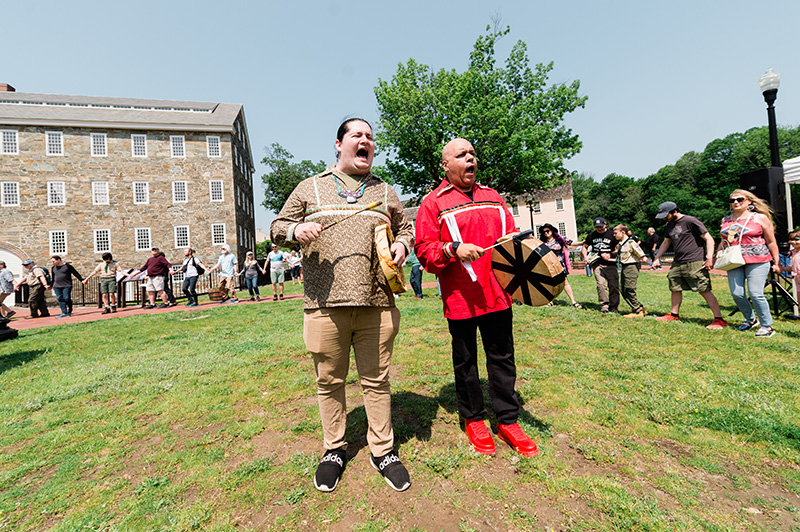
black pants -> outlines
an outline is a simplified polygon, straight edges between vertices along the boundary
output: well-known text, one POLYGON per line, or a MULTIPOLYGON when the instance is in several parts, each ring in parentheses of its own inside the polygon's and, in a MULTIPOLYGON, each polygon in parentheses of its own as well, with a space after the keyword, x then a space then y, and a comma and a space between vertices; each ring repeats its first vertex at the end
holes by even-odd
POLYGON ((198 295, 196 291, 196 286, 198 278, 196 275, 191 277, 185 277, 182 285, 182 289, 188 300, 188 303, 198 303, 198 295))
POLYGON ((477 364, 477 331, 479 328, 486 356, 486 362, 492 408, 499 424, 512 424, 517 422, 519 402, 515 389, 516 373, 512 328, 512 310, 509 309, 477 317, 460 320, 448 320, 449 330, 452 337, 452 355, 459 412, 465 419, 483 420, 487 414, 484 404, 477 364))

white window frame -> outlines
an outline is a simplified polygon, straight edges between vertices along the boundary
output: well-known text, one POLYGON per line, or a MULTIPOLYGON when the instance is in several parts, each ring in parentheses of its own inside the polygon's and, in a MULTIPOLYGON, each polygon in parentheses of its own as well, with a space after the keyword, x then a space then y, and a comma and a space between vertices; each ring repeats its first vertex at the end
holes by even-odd
POLYGON ((66 189, 65 182, 61 181, 47 182, 47 206, 62 206, 66 205, 66 189))
POLYGON ((533 201, 532 203, 533 213, 536 214, 541 214, 542 210, 541 209, 541 201, 533 201))
POLYGON ((174 244, 175 249, 179 249, 189 247, 191 246, 190 233, 188 225, 183 225, 181 226, 174 226, 174 244), (185 235, 179 234, 185 230, 185 235))
POLYGON ((188 181, 181 180, 179 181, 172 181, 172 195, 173 203, 188 203, 188 181), (183 197, 181 198, 181 192, 183 197))
POLYGON ((131 134, 131 156, 137 158, 147 158, 147 134, 131 134), (137 148, 143 148, 143 153, 137 153, 137 148), (137 146, 137 142, 141 145, 137 146))
POLYGON ((110 229, 93 229, 94 253, 103 253, 111 251, 111 244, 110 229), (100 244, 104 240, 105 247, 101 247, 100 244), (98 236, 102 234, 106 235, 103 239, 98 236))
POLYGON ((144 182, 138 181, 133 183, 133 203, 136 205, 145 205, 149 204, 149 182, 144 182), (141 188, 143 186, 144 197, 143 201, 136 200, 139 195, 137 188, 141 188))
POLYGON ((136 251, 148 251, 152 249, 151 241, 151 232, 149 227, 136 227, 134 230, 134 237, 135 241, 136 251), (142 239, 146 239, 146 242, 142 242, 141 238, 142 239))
POLYGON ((107 138, 107 133, 90 133, 90 152, 92 157, 107 157, 108 153, 107 138))
POLYGON ((170 152, 172 158, 186 158, 186 151, 185 136, 181 135, 171 135, 170 138, 170 152))
POLYGON ((222 158, 221 147, 221 137, 217 136, 206 136, 207 150, 207 156, 210 158, 222 158))
POLYGON ((64 156, 63 132, 59 131, 45 131, 45 152, 47 156, 64 156))
POLYGON ((565 238, 567 237, 566 230, 566 223, 562 221, 558 222, 557 221, 557 226, 559 234, 563 236, 565 238))
POLYGON ((49 233, 49 249, 50 255, 62 255, 67 254, 67 234, 66 230, 51 230, 49 233), (61 242, 57 240, 59 235, 61 242))
POLYGON ((555 198, 555 205, 556 211, 563 211, 564 209, 564 202, 563 198, 555 198))
POLYGON ((92 184, 92 199, 93 205, 109 205, 110 201, 109 182, 105 181, 93 181, 92 184))
POLYGON ((226 230, 225 223, 216 223, 211 225, 211 240, 213 246, 226 244, 226 230), (217 238, 218 233, 221 227, 221 240, 217 238))
POLYGON ((0 155, 19 155, 19 134, 17 130, 0 130, 0 155))
POLYGON ((223 180, 209 180, 209 186, 210 202, 224 202, 224 184, 223 180), (218 186, 219 199, 215 199, 215 185, 219 185, 218 186))
POLYGON ((7 207, 20 207, 20 197, 19 182, 4 181, 6 182, 0 182, 0 206, 7 207), (16 202, 8 201, 8 199, 16 198, 16 202))

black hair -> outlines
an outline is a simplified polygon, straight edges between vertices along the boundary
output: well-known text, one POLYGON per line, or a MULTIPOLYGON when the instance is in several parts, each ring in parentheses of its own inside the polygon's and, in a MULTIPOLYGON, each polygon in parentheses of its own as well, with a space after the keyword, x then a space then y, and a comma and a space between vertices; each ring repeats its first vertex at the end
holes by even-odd
POLYGON ((107 252, 102 254, 102 259, 105 260, 113 260, 112 254, 109 252, 107 252))
POLYGON ((349 130, 348 123, 356 121, 360 121, 366 123, 372 130, 372 127, 370 123, 364 119, 359 117, 353 117, 345 120, 341 123, 337 131, 337 140, 341 142, 344 136, 349 130))
POLYGON ((51 259, 57 260, 61 260, 61 257, 57 255, 53 255, 52 257, 51 255, 51 259))

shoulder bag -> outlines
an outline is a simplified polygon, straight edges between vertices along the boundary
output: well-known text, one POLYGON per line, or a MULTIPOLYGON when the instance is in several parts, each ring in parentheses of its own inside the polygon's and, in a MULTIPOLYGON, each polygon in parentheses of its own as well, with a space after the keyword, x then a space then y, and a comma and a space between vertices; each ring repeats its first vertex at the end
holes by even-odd
POLYGON ((749 221, 752 216, 751 212, 744 224, 737 231, 733 232, 729 229, 726 246, 719 249, 716 255, 714 269, 721 270, 726 272, 745 265, 745 261, 741 249, 741 236, 749 221), (738 238, 738 243, 733 243, 738 238))

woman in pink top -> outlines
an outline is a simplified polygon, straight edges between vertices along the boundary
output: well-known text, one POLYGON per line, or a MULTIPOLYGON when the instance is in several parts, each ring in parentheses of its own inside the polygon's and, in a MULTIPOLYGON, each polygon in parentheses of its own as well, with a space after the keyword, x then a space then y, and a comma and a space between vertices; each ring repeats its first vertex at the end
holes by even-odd
POLYGON ((744 320, 738 329, 744 331, 761 326, 756 333, 756 337, 768 337, 774 334, 772 326, 773 321, 768 303, 764 294, 765 283, 771 269, 777 273, 781 271, 778 249, 774 233, 770 207, 766 202, 748 191, 737 189, 730 194, 731 214, 722 219, 720 247, 740 242, 745 265, 727 272, 729 285, 732 296, 738 308, 743 313, 744 320), (745 281, 752 303, 749 301, 745 292, 745 281))

